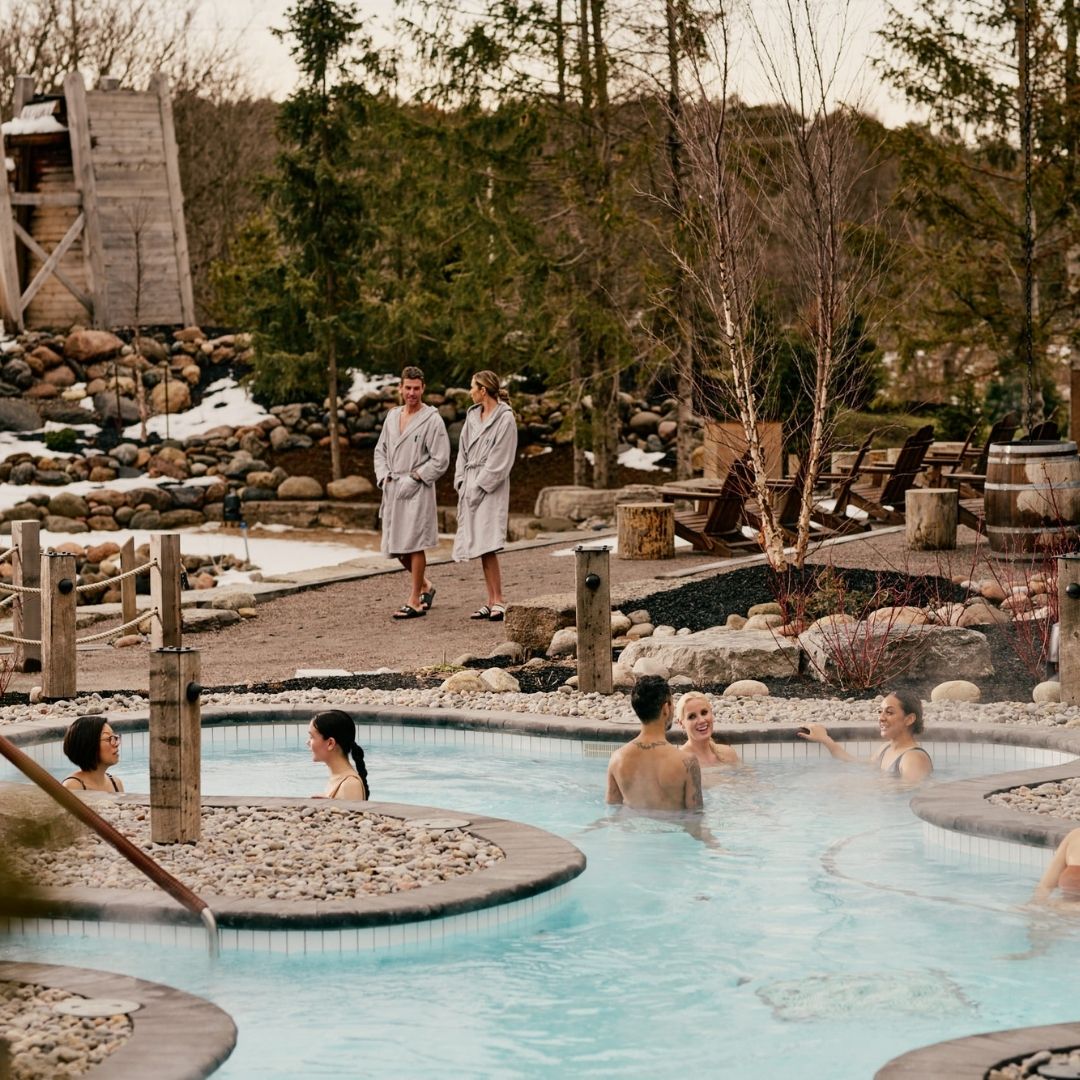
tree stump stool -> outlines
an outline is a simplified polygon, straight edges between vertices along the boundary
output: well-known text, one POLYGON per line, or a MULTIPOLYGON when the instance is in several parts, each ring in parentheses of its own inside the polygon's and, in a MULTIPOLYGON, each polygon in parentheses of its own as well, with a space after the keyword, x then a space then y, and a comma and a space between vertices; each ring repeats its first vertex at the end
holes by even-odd
POLYGON ((618 555, 619 559, 642 560, 670 559, 674 557, 674 508, 672 504, 661 502, 620 503, 616 508, 618 535, 618 555))
POLYGON ((910 488, 906 494, 906 510, 905 519, 907 544, 910 550, 953 550, 956 546, 959 493, 954 489, 922 488, 910 488))

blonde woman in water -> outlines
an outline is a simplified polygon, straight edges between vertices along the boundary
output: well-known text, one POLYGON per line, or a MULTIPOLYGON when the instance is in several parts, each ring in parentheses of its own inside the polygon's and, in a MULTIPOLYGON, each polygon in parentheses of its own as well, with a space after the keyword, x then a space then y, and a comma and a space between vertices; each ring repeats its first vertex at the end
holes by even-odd
POLYGON ((726 765, 738 764, 740 760, 736 751, 728 745, 716 742, 712 739, 714 720, 712 705, 708 698, 700 692, 690 691, 680 697, 675 710, 675 718, 686 734, 686 742, 681 752, 696 757, 702 769, 726 765))

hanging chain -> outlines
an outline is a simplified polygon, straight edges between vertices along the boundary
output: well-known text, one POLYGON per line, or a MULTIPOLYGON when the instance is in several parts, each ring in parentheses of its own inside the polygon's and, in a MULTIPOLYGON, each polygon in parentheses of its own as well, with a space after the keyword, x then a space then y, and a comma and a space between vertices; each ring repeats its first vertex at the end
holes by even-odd
POLYGON ((1023 353, 1027 371, 1026 400, 1026 426, 1029 433, 1035 421, 1035 360, 1033 319, 1034 297, 1034 256, 1032 158, 1033 95, 1031 71, 1031 0, 1023 0, 1023 26, 1021 48, 1023 108, 1021 135, 1024 171, 1024 304, 1023 353))

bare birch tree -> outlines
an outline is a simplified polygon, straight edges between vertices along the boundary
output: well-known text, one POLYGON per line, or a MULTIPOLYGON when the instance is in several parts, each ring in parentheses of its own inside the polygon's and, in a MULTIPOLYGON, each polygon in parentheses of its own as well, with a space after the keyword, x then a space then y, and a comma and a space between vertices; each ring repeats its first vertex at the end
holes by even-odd
MULTIPOLYGON (((711 66, 696 65, 694 95, 682 103, 679 125, 684 158, 682 223, 674 252, 701 318, 694 332, 709 345, 715 372, 697 372, 700 397, 713 412, 740 423, 748 448, 756 500, 760 506, 761 542, 772 567, 787 567, 787 534, 775 517, 760 428, 778 376, 755 313, 767 286, 775 291, 779 275, 793 300, 792 313, 811 345, 809 362, 795 365, 801 393, 807 399, 801 500, 792 561, 802 567, 811 542, 814 490, 826 450, 830 446, 839 409, 860 377, 854 320, 875 281, 873 224, 855 217, 856 185, 866 166, 856 113, 835 101, 839 56, 828 58, 817 30, 823 16, 809 0, 784 0, 780 42, 770 40, 750 12, 746 20, 774 105, 755 109, 740 103, 733 93, 730 46, 733 21, 721 6, 711 36, 711 66)), ((788 416, 786 439, 795 435, 788 416)))

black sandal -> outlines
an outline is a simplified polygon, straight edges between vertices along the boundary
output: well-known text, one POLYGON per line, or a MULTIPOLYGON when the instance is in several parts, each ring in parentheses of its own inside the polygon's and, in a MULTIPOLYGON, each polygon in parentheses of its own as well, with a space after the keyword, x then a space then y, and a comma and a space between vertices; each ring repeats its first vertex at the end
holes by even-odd
POLYGON ((505 616, 506 609, 504 604, 495 604, 491 607, 489 617, 490 621, 503 621, 505 616))
POLYGON ((426 615, 426 610, 414 608, 410 604, 405 604, 399 609, 393 613, 392 618, 396 620, 402 620, 422 617, 426 615))
POLYGON ((490 620, 492 613, 491 608, 486 605, 483 605, 469 617, 474 620, 490 620))
POLYGON ((433 604, 437 589, 433 585, 430 590, 422 592, 420 595, 421 604, 424 610, 430 610, 433 604))

